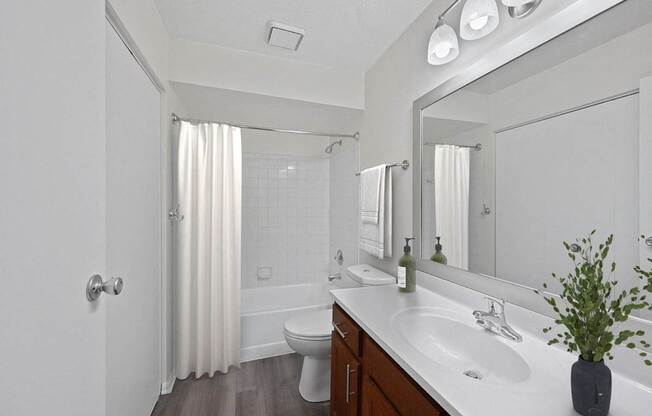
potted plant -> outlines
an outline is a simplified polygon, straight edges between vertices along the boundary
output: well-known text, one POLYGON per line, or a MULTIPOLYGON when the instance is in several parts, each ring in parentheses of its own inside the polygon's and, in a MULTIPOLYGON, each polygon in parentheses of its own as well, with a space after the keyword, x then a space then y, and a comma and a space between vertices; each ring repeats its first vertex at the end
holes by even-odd
MULTIPOLYGON (((652 309, 652 304, 647 300, 646 292, 652 292, 652 272, 644 271, 638 266, 633 269, 646 286, 640 287, 622 288, 612 277, 616 267, 613 261, 609 266, 609 272, 605 273, 605 263, 614 240, 611 234, 595 251, 592 241, 595 229, 588 236, 577 240, 571 244, 564 242, 564 246, 575 267, 566 277, 551 274, 561 285, 561 294, 558 296, 543 294, 543 298, 552 308, 556 315, 555 323, 560 326, 554 332, 552 327, 543 328, 544 333, 557 332, 548 344, 563 344, 568 352, 579 353, 578 361, 573 364, 571 372, 571 387, 573 406, 578 413, 585 416, 606 416, 609 411, 611 395, 611 372, 604 362, 604 358, 613 359, 612 350, 616 345, 623 345, 631 349, 639 347, 647 348, 651 346, 643 337, 645 332, 619 328, 620 323, 626 322, 633 310, 652 309)), ((638 352, 646 365, 651 366, 652 362, 644 351, 638 352)), ((544 283, 544 290, 549 287, 544 283)))

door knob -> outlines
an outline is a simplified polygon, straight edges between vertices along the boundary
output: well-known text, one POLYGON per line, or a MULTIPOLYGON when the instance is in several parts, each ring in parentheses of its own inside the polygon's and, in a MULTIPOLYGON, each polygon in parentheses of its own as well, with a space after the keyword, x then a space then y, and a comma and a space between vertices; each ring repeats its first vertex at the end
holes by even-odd
POLYGON ((95 301, 103 292, 112 295, 116 295, 120 294, 124 286, 123 279, 119 277, 115 277, 103 283, 101 276, 96 274, 91 277, 88 282, 86 290, 86 294, 88 301, 95 301))

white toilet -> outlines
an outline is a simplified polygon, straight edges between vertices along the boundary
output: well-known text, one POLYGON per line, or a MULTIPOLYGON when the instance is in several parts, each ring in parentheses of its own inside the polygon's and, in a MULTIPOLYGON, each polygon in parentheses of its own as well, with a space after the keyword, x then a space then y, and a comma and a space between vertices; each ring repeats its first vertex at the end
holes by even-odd
MULTIPOLYGON (((284 336, 289 346, 303 358, 299 386, 299 392, 306 401, 313 402, 326 401, 330 399, 330 356, 332 325, 332 313, 331 308, 308 313, 287 320, 284 325, 284 336)), ((348 266, 342 279, 335 280, 334 284, 340 288, 394 284, 397 280, 392 276, 366 264, 348 266)))

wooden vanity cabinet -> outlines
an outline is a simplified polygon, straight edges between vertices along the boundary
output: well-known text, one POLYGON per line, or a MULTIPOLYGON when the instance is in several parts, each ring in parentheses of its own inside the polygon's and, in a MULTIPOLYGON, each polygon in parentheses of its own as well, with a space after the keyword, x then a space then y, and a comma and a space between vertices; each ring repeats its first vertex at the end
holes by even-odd
POLYGON ((336 304, 333 307, 333 318, 334 330, 332 334, 331 369, 331 416, 448 416, 446 412, 422 389, 336 304))
POLYGON ((350 350, 342 338, 339 334, 333 333, 332 339, 331 362, 331 415, 336 416, 355 416, 359 415, 358 406, 360 395, 359 391, 360 369, 360 363, 356 357, 350 350))
POLYGON ((362 394, 364 398, 362 401, 362 416, 398 416, 400 415, 396 409, 380 389, 369 376, 365 375, 364 377, 362 394))

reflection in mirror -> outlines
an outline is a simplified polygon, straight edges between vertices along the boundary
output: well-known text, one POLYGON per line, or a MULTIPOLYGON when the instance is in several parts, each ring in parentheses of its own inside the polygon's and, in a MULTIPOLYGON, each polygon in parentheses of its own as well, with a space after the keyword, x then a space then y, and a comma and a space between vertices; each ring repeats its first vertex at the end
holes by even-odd
POLYGON ((617 264, 616 279, 630 285, 636 277, 631 268, 652 254, 652 250, 637 240, 640 234, 652 234, 652 97, 652 55, 649 48, 652 35, 652 1, 628 0, 444 98, 421 109, 421 201, 414 201, 421 206, 421 265, 435 262, 481 274, 493 276, 528 287, 539 287, 554 272, 565 275, 572 266, 562 245, 596 229, 599 241, 612 232, 615 236, 614 260, 617 264))

